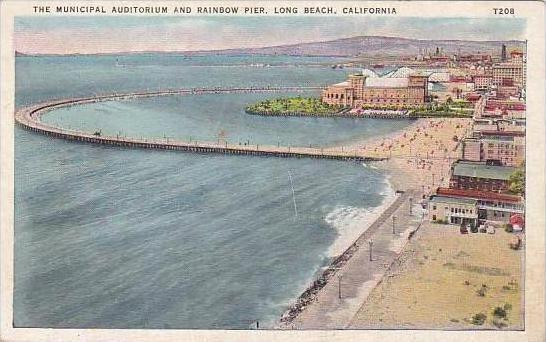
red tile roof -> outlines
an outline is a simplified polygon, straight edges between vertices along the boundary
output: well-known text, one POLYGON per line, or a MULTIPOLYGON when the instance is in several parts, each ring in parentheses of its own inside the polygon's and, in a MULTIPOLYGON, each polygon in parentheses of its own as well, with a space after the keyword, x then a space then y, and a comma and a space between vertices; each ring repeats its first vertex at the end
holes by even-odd
POLYGON ((460 189, 443 188, 439 187, 437 190, 438 195, 446 196, 461 197, 478 199, 483 200, 495 200, 507 202, 517 203, 522 201, 520 196, 483 191, 478 190, 460 189))

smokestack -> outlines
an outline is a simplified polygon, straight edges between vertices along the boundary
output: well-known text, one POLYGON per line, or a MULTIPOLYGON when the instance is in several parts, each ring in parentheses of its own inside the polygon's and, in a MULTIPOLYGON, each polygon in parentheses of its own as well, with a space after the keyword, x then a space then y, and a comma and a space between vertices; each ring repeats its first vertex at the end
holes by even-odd
POLYGON ((507 55, 506 46, 504 43, 502 46, 501 57, 501 61, 505 62, 507 59, 507 55))

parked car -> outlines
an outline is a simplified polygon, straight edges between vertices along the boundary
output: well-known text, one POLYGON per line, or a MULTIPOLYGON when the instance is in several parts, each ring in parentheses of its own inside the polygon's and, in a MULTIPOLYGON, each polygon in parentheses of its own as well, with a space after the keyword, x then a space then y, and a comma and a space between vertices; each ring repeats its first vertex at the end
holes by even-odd
POLYGON ((460 233, 463 234, 468 234, 469 232, 469 231, 466 225, 461 225, 460 228, 460 233))

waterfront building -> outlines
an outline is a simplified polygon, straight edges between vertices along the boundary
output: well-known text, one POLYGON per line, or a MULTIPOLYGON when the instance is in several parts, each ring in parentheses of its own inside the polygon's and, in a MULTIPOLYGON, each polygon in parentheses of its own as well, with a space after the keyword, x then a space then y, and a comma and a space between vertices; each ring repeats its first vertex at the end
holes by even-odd
POLYGON ((429 210, 428 212, 429 220, 434 221, 442 221, 449 224, 456 224, 458 225, 463 224, 467 225, 468 224, 475 228, 478 224, 478 219, 477 200, 467 198, 449 197, 438 195, 434 195, 430 197, 428 205, 429 210))
POLYGON ((493 135, 489 136, 484 136, 481 141, 482 147, 481 161, 493 161, 498 163, 501 165, 515 167, 522 165, 525 159, 525 137, 499 135, 493 135))
POLYGON ((438 188, 435 195, 447 198, 462 199, 475 201, 475 210, 477 218, 480 223, 485 221, 503 223, 515 221, 515 218, 519 218, 517 221, 521 222, 521 219, 524 215, 525 211, 524 200, 521 196, 506 194, 501 194, 494 192, 490 192, 475 190, 465 190, 446 188, 438 188))
POLYGON ((498 134, 494 135, 485 134, 480 138, 465 138, 462 143, 463 160, 478 162, 483 161, 500 165, 507 166, 516 167, 521 165, 525 159, 525 138, 521 136, 515 136, 511 134, 498 134))
POLYGON ((522 137, 525 136, 525 120, 519 120, 515 119, 511 120, 478 119, 477 121, 475 118, 473 128, 473 136, 478 137, 494 135, 514 136, 518 136, 522 137))
POLYGON ((350 75, 347 81, 332 85, 325 89, 322 94, 322 101, 327 104, 338 105, 349 107, 359 107, 363 106, 380 107, 395 107, 402 108, 423 106, 428 100, 428 75, 413 74, 406 77, 370 77, 361 73, 350 75))
POLYGON ((510 176, 517 170, 515 167, 502 166, 498 165, 491 165, 483 162, 459 160, 451 166, 449 187, 455 189, 465 189, 486 191, 501 192, 508 190, 509 185, 508 181, 510 176))

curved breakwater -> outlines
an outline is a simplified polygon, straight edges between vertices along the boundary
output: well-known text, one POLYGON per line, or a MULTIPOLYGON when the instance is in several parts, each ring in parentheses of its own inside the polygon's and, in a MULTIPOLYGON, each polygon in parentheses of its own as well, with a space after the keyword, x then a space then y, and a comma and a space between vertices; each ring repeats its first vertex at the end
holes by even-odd
POLYGON ((172 140, 168 138, 160 139, 140 139, 128 137, 112 136, 105 136, 98 134, 65 129, 43 123, 40 119, 41 115, 52 110, 71 106, 104 101, 115 101, 146 97, 177 95, 187 95, 263 92, 304 91, 321 89, 321 87, 250 87, 246 88, 206 88, 171 90, 155 92, 140 92, 125 94, 115 94, 83 98, 55 100, 24 108, 18 111, 15 115, 16 122, 28 130, 57 138, 79 142, 130 148, 158 149, 189 152, 265 156, 300 158, 311 158, 360 161, 377 161, 387 159, 382 157, 366 156, 359 154, 357 150, 350 150, 346 151, 337 149, 276 146, 231 144, 226 142, 222 143, 172 140))

